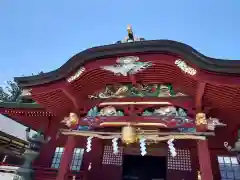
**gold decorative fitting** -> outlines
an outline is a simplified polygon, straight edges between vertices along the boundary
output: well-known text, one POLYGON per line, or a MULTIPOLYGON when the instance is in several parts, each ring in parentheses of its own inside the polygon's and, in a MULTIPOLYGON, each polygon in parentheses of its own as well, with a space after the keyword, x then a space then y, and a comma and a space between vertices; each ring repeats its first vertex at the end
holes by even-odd
POLYGON ((183 61, 181 59, 177 59, 175 62, 175 63, 181 70, 187 74, 188 74, 192 76, 196 75, 197 71, 193 68, 189 66, 183 61))
POLYGON ((63 123, 70 128, 73 124, 74 125, 78 124, 79 120, 78 115, 75 113, 72 112, 68 115, 70 116, 64 117, 64 119, 60 122, 63 123))
POLYGON ((145 40, 142 38, 136 37, 133 32, 132 27, 133 26, 129 25, 128 24, 127 29, 128 36, 125 37, 124 40, 120 41, 122 43, 127 43, 132 42, 145 40))
POLYGON ((85 72, 85 68, 83 67, 82 67, 78 69, 76 73, 68 78, 67 77, 67 82, 70 83, 74 81, 79 78, 82 74, 83 73, 85 72))
POLYGON ((207 125, 207 123, 206 114, 204 113, 197 113, 196 115, 196 119, 195 124, 198 126, 203 125, 207 125))
POLYGON ((77 114, 75 113, 70 113, 69 117, 72 124, 77 124, 78 120, 79 120, 77 114))

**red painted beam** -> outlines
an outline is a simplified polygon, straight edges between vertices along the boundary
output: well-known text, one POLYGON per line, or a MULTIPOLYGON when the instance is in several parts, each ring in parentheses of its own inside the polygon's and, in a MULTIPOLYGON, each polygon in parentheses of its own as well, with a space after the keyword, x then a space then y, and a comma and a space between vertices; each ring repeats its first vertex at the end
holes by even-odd
POLYGON ((63 80, 62 81, 58 81, 50 84, 46 84, 39 86, 29 87, 33 90, 31 91, 32 95, 39 94, 44 94, 49 93, 53 91, 61 89, 64 86, 62 85, 66 82, 63 80))
MULTIPOLYGON (((80 97, 78 102, 75 98, 78 97, 71 87, 67 86, 65 81, 59 81, 58 83, 54 84, 49 84, 41 87, 37 87, 32 90, 32 94, 37 97, 46 94, 44 93, 49 93, 53 91, 60 90, 64 90, 65 94, 72 100, 73 104, 75 104, 75 108, 73 109, 79 109, 83 108, 87 111, 88 110, 94 106, 98 106, 100 103, 105 102, 122 102, 126 101, 135 102, 147 101, 158 102, 168 102, 172 103, 173 106, 178 106, 188 110, 190 114, 191 113, 193 105, 193 100, 192 98, 188 96, 178 97, 169 97, 165 98, 155 97, 145 97, 147 98, 137 97, 120 98, 112 99, 102 99, 88 100, 83 103, 82 102, 80 107, 80 103, 81 99, 80 97)), ((53 105, 54 107, 54 103, 53 101, 53 105)), ((63 103, 63 107, 64 109, 64 105, 63 103)))
MULTIPOLYGON (((55 83, 51 84, 47 84, 43 86, 34 87, 32 90, 32 96, 35 97, 33 96, 46 95, 48 93, 50 93, 57 90, 61 90, 70 100, 73 104, 74 105, 73 110, 78 111, 80 108, 80 104, 81 104, 77 98, 77 93, 67 82, 63 80, 64 81, 59 81, 55 83)), ((54 107, 54 103, 53 101, 53 105, 54 107)), ((64 109, 64 104, 63 107, 64 109)), ((36 100, 38 100, 37 98, 36 100)))
POLYGON ((206 84, 207 83, 202 82, 198 82, 197 86, 196 95, 195 103, 196 111, 198 112, 202 111, 202 99, 203 97, 206 84))
MULTIPOLYGON (((48 84, 48 85, 36 88, 34 88, 32 92, 34 93, 32 94, 41 93, 46 92, 44 93, 50 92, 54 90, 60 89, 64 89, 64 85, 65 81, 60 81, 55 84, 50 84, 52 85, 48 84)), ((70 98, 73 103, 75 107, 75 109, 79 107, 80 105, 78 104, 85 104, 83 103, 78 103, 78 101, 73 98, 77 96, 72 94, 75 94, 70 92, 72 91, 67 89, 69 88, 66 88, 66 86, 64 91, 66 95, 67 95, 69 99, 70 98)), ((88 88, 87 83, 85 87, 84 85, 84 88, 80 91, 82 92, 84 91, 85 93, 81 93, 82 94, 86 94, 86 92, 87 90, 88 92, 88 88)), ((199 101, 200 98, 196 98, 196 102, 199 101)), ((196 88, 200 90, 198 91, 201 91, 201 88, 196 88)), ((94 87, 91 87, 91 89, 94 89, 94 87)), ((78 98, 81 100, 81 97, 78 98)), ((79 93, 81 92, 77 92, 79 93)), ((150 77, 150 74, 149 75, 150 77)))
POLYGON ((26 109, 18 108, 20 109, 16 108, 2 108, 4 107, 0 108, 0 114, 10 115, 25 116, 55 116, 49 112, 48 112, 44 109, 26 109))
MULTIPOLYGON (((151 82, 170 83, 174 82, 174 77, 186 77, 193 80, 199 80, 206 83, 207 82, 218 85, 226 85, 239 86, 240 82, 240 78, 238 77, 227 76, 226 74, 219 74, 207 72, 202 71, 193 66, 197 70, 197 74, 195 76, 191 76, 184 73, 174 64, 175 60, 180 58, 172 55, 156 54, 147 54, 143 55, 139 55, 141 61, 152 61, 155 65, 137 74, 143 82, 151 82), (170 72, 165 70, 168 69, 171 68, 171 74, 170 72)), ((40 95, 41 93, 44 95, 49 92, 59 89, 61 89, 74 105, 73 109, 79 109, 80 104, 85 107, 84 103, 80 103, 81 98, 86 98, 85 95, 91 94, 90 91, 96 86, 95 81, 98 83, 98 87, 100 87, 99 75, 104 74, 104 79, 108 79, 108 83, 112 83, 124 81, 129 77, 117 77, 113 75, 113 73, 108 72, 98 69, 102 64, 107 65, 113 64, 113 59, 109 59, 104 59, 100 61, 88 63, 85 68, 86 68, 86 73, 78 80, 72 83, 84 84, 79 92, 72 92, 72 90, 63 85, 66 83, 65 80, 58 81, 51 84, 47 84, 39 86, 29 87, 33 89, 32 90, 33 98, 36 94, 40 95), (75 93, 82 94, 76 101, 76 97, 75 93)), ((63 104, 62 110, 65 110, 67 105, 63 104)), ((187 87, 181 87, 184 89, 190 89, 187 87)), ((36 100, 42 97, 36 96, 36 100)), ((134 83, 136 79, 131 80, 134 83)), ((54 106, 54 101, 51 106, 55 107, 54 106)), ((104 83, 101 84, 104 86, 104 83)), ((43 103, 45 102, 39 101, 43 103)))
MULTIPOLYGON (((148 76, 154 76, 158 70, 159 68, 160 72, 163 66, 168 66, 169 69, 170 65, 174 73, 175 74, 177 68, 181 75, 189 77, 195 80, 213 84, 218 85, 222 85, 239 87, 240 81, 240 77, 235 76, 235 77, 229 75, 225 73, 225 74, 214 73, 214 72, 203 71, 196 66, 195 64, 191 64, 187 63, 189 66, 197 70, 197 71, 196 75, 192 76, 189 75, 181 71, 175 64, 175 60, 180 59, 185 59, 175 55, 165 54, 161 53, 157 54, 153 54, 135 54, 140 57, 141 61, 150 61, 154 63, 154 70, 157 71, 153 74, 149 73, 151 68, 151 67, 143 71, 143 73, 148 73, 148 76)), ((113 57, 110 61, 110 59, 103 59, 100 61, 96 61, 88 63, 87 63, 85 67, 88 71, 93 68, 98 68, 101 66, 111 65, 116 64, 113 57)), ((138 76, 138 74, 135 75, 138 76)))
POLYGON ((135 104, 134 106, 133 104, 129 106, 129 111, 131 117, 132 115, 133 119, 135 115, 136 116, 135 108, 135 104))
MULTIPOLYGON (((101 126, 102 123, 120 123, 120 124, 125 122, 138 123, 162 123, 160 124, 164 125, 159 127, 165 128, 169 128, 171 129, 183 127, 181 128, 195 128, 195 123, 183 123, 183 124, 179 126, 177 125, 175 119, 174 121, 174 117, 168 117, 168 119, 166 120, 162 120, 162 117, 156 116, 134 116, 134 118, 132 118, 132 116, 100 116, 95 118, 95 122, 93 123, 92 127, 105 127, 105 125, 103 125, 101 126)), ((82 118, 79 123, 79 125, 84 126, 89 125, 85 118, 82 118)), ((108 126, 114 126, 112 124, 108 126)), ((116 126, 120 126, 118 125, 116 124, 116 126)), ((91 116, 90 118, 92 119, 91 116)), ((155 126, 154 124, 153 126, 155 126)))
POLYGON ((75 95, 76 97, 76 91, 65 81, 58 81, 58 82, 51 84, 47 84, 45 85, 32 88, 32 96, 37 95, 45 94, 50 93, 57 90, 61 90, 71 101, 72 99, 73 104, 77 106, 75 107, 79 106, 77 101, 76 100, 75 95))
POLYGON ((98 99, 94 99, 86 101, 86 104, 98 103, 96 104, 111 102, 154 102, 168 102, 174 104, 176 104, 176 106, 181 104, 186 105, 193 105, 193 98, 189 96, 180 96, 176 97, 143 97, 134 97, 116 98, 98 99))
MULTIPOLYGON (((204 71, 198 68, 195 64, 191 64, 187 63, 190 67, 194 68, 198 71, 197 72, 195 76, 191 76, 182 72, 181 71, 175 64, 175 60, 180 59, 186 59, 183 57, 181 57, 176 54, 172 54, 168 53, 168 54, 160 52, 158 53, 150 53, 152 54, 145 52, 147 53, 143 53, 127 54, 130 55, 135 55, 140 57, 140 61, 150 61, 154 63, 154 68, 157 67, 164 66, 170 68, 174 71, 177 69, 179 73, 180 73, 185 76, 187 76, 193 79, 208 83, 219 85, 235 86, 239 86, 240 82, 240 77, 235 76, 235 77, 232 76, 226 73, 216 73, 212 72, 204 71)), ((86 72, 82 77, 83 77, 89 73, 93 73, 92 72, 93 69, 96 73, 96 69, 100 71, 105 72, 104 70, 100 70, 99 66, 104 66, 116 64, 116 58, 118 57, 113 57, 111 58, 102 58, 101 60, 89 62, 84 65, 86 72)), ((149 72, 151 68, 151 67, 147 69, 142 73, 149 72)), ((158 74, 161 71, 161 67, 159 72, 157 68, 155 72, 158 74)), ((98 78, 100 76, 98 75, 94 75, 98 78)), ((121 77, 123 79, 127 77, 121 77)), ((83 79, 85 78, 80 78, 83 79)))
POLYGON ((73 104, 76 112, 77 111, 80 109, 80 104, 77 98, 78 96, 77 97, 77 92, 66 82, 65 82, 62 87, 61 89, 64 94, 72 101, 73 104))
POLYGON ((135 76, 133 75, 128 76, 130 77, 130 80, 133 85, 136 85, 137 81, 135 76))
MULTIPOLYGON (((121 102, 167 102, 174 106, 180 107, 184 109, 188 110, 189 114, 190 113, 196 112, 191 108, 194 107, 194 102, 192 97, 186 96, 180 96, 178 97, 144 97, 146 98, 138 97, 133 97, 121 98, 105 99, 101 99, 89 100, 84 103, 86 109, 90 110, 89 109, 95 106, 98 106, 102 103, 121 102)), ((160 105, 148 105, 150 104, 136 105, 136 104, 133 106, 137 107, 156 106, 162 106, 160 105)), ((121 107, 121 105, 113 105, 116 107, 121 107)), ((126 106, 125 104, 124 106, 126 106)))
MULTIPOLYGON (((236 77, 234 78, 229 79, 230 77, 226 75, 219 75, 212 73, 208 73, 197 69, 197 74, 194 76, 190 76, 181 72, 174 64, 176 57, 167 55, 163 55, 157 54, 159 55, 146 55, 142 56, 141 54, 141 59, 144 61, 153 61, 155 65, 154 64, 154 68, 151 69, 151 67, 140 73, 135 76, 141 76, 143 81, 145 80, 148 82, 158 81, 156 80, 160 78, 159 72, 160 73, 159 69, 163 68, 161 67, 168 67, 172 66, 172 69, 171 74, 168 74, 168 78, 166 77, 168 80, 170 84, 171 83, 171 79, 176 75, 193 79, 194 81, 200 79, 202 83, 210 82, 214 84, 225 84, 230 82, 233 86, 237 84, 238 87, 239 78, 236 77), (141 74, 145 74, 142 77, 141 74)), ((59 81, 54 84, 50 84, 33 88, 33 94, 39 92, 46 92, 44 93, 49 92, 58 89, 63 89, 63 84, 61 83, 66 81, 59 81), (41 91, 41 87, 45 87, 42 89, 41 91)), ((76 83, 83 84, 87 81, 86 85, 82 86, 81 90, 77 93, 83 95, 78 99, 85 98, 82 96, 88 94, 89 88, 94 89, 94 87, 89 84, 89 78, 84 78, 84 75, 82 78, 72 83, 76 83), (85 79, 84 81, 82 80, 85 79)), ((67 88, 63 90, 68 97, 73 103, 75 108, 85 103, 79 103, 77 102, 79 101, 74 99, 75 95, 72 95, 75 93, 71 93, 71 90, 67 90, 67 88)), ((99 77, 101 73, 97 73, 96 74, 97 70, 95 70, 95 74, 91 76, 91 68, 89 63, 88 67, 89 67, 86 74, 89 74, 86 76, 91 77, 91 82, 93 81, 97 81, 98 85, 100 83, 98 77, 99 77)), ((116 79, 120 79, 125 77, 115 77, 115 75, 112 81, 111 79, 109 83, 114 83, 116 79)), ((114 76, 109 73, 107 74, 109 75, 105 75, 104 78, 109 78, 114 76)), ((201 101, 200 100, 200 96, 196 98, 196 104, 201 101)), ((183 89, 190 89, 187 87, 183 87, 183 89)), ((94 68, 97 68, 97 64, 95 64, 94 68)), ((198 106, 200 105, 196 105, 194 106, 198 106)), ((163 76, 162 73, 161 76, 163 76)), ((110 63, 113 61, 109 62, 110 63)))
MULTIPOLYGON (((145 76, 144 77, 144 78, 153 77, 159 78, 159 73, 161 73, 161 69, 163 69, 163 67, 168 68, 172 68, 171 73, 167 76, 172 76, 173 78, 176 73, 182 76, 185 76, 191 78, 195 80, 218 85, 220 85, 239 86, 240 82, 240 78, 239 77, 235 77, 229 76, 225 74, 217 74, 213 72, 206 72, 202 71, 196 67, 193 67, 197 69, 197 74, 193 76, 191 76, 181 71, 174 63, 176 59, 179 59, 175 56, 160 54, 152 54, 148 55, 140 55, 140 58, 144 61, 152 61, 154 64, 153 68, 151 67, 141 72, 149 75, 145 76)), ((99 73, 95 73, 91 75, 93 68, 99 68, 102 64, 107 65, 114 64, 112 63, 114 62, 109 60, 107 64, 107 60, 103 59, 103 60, 95 62, 88 63, 85 68, 86 68, 86 73, 82 77, 81 79, 72 83, 81 82, 84 84, 83 80, 84 81, 89 81, 89 78, 85 78, 86 75, 86 77, 91 77, 92 82, 95 78, 98 82, 99 80, 99 76, 103 73, 104 74, 104 78, 108 78, 109 76, 110 80, 114 75, 113 74, 99 69, 98 71, 102 73, 99 73)), ((126 77, 119 77, 113 79, 119 79, 119 78, 127 80, 126 79, 126 77)), ((142 74, 140 73, 135 76, 142 74)), ((53 84, 58 83, 57 81, 53 84)), ((84 88, 88 89, 87 87, 84 88)))

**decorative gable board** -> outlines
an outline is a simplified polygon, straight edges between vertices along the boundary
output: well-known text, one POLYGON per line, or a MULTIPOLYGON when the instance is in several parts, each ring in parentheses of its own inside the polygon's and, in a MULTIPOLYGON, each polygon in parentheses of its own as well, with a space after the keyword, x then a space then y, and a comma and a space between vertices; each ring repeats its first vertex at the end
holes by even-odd
POLYGON ((103 155, 102 164, 109 165, 115 165, 120 166, 122 165, 123 149, 122 147, 119 147, 119 152, 116 154, 113 153, 113 149, 112 146, 104 146, 104 151, 103 155))
POLYGON ((168 169, 171 170, 188 171, 192 171, 191 164, 191 157, 190 150, 184 149, 176 149, 177 155, 174 157, 171 156, 169 152, 168 155, 168 169))

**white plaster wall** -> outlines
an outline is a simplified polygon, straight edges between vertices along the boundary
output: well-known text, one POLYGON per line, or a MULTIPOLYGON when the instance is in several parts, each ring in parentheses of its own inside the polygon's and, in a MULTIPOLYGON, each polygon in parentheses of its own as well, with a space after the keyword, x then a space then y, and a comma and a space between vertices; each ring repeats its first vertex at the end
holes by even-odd
POLYGON ((0 180, 13 180, 15 175, 15 174, 10 173, 6 173, 0 172, 0 180))
MULTIPOLYGON (((26 126, 24 126, 21 124, 9 118, 2 115, 0 115, 0 131, 5 132, 7 134, 9 134, 20 139, 27 141, 25 135, 26 126)), ((29 132, 32 134, 34 131, 29 132)))
POLYGON ((0 166, 0 171, 1 169, 0 176, 0 180, 14 180, 14 177, 17 175, 13 172, 16 172, 19 168, 20 167, 12 166, 0 166))

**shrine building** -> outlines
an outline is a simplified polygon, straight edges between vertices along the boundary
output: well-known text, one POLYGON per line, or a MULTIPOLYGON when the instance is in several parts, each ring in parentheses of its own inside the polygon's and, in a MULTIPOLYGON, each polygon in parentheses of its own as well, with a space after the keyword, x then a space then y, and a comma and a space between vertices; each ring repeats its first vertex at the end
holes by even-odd
MULTIPOLYGON (((23 163, 23 159, 21 157, 22 153, 24 152, 27 147, 28 143, 26 139, 25 138, 20 135, 25 133, 19 132, 14 132, 13 130, 9 130, 11 129, 11 125, 16 127, 21 126, 23 126, 14 121, 10 121, 12 120, 8 118, 6 118, 3 116, 1 117, 0 115, 0 122, 1 126, 0 133, 0 164, 2 163, 6 163, 11 164, 20 165, 23 163)), ((0 170, 1 172, 1 167, 0 170)))
POLYGON ((49 179, 63 180, 72 179, 97 180, 125 180, 136 179, 153 180, 235 180, 240 179, 240 168, 238 152, 240 148, 240 137, 238 132, 240 125, 238 114, 240 113, 240 61, 217 59, 205 56, 188 45, 179 42, 168 40, 147 40, 133 36, 132 28, 128 26, 128 35, 125 39, 114 44, 96 47, 85 50, 75 55, 59 68, 50 72, 27 77, 16 77, 15 80, 21 89, 24 96, 28 97, 30 101, 13 102, 9 103, 1 102, 0 113, 36 131, 41 129, 46 136, 50 136, 51 140, 46 144, 42 145, 39 157, 34 162, 34 167, 41 167, 56 172, 53 174, 41 173, 36 170, 34 180, 49 179))

